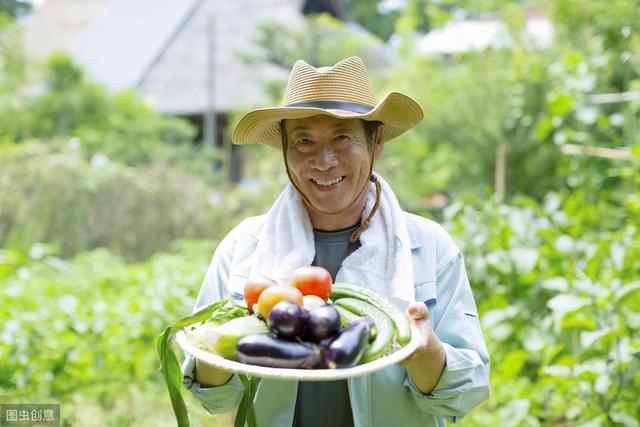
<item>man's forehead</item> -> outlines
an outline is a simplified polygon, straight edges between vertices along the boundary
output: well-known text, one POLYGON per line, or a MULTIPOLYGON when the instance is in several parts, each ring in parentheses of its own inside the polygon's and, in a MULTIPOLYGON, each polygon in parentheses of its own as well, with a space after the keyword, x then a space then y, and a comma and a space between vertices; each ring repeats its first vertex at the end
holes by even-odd
POLYGON ((314 129, 314 128, 323 127, 347 129, 359 129, 361 119, 347 118, 340 118, 324 115, 320 115, 297 119, 290 119, 284 120, 286 132, 290 132, 314 129))

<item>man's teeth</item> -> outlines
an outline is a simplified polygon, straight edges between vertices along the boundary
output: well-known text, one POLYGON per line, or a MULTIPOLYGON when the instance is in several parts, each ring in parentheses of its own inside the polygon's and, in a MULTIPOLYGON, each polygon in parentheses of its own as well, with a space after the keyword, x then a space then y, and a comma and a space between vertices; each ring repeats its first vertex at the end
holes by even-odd
POLYGON ((338 178, 331 180, 325 181, 313 179, 314 182, 319 185, 324 186, 329 186, 335 184, 336 184, 342 181, 344 177, 338 177, 338 178))

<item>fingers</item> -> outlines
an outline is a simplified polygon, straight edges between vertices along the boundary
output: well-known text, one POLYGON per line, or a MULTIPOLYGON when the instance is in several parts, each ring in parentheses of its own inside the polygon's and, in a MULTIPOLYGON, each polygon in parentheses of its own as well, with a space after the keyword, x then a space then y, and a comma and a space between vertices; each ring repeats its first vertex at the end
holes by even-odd
POLYGON ((406 312, 409 317, 416 320, 427 320, 429 317, 429 311, 426 305, 422 302, 413 302, 407 307, 406 312))

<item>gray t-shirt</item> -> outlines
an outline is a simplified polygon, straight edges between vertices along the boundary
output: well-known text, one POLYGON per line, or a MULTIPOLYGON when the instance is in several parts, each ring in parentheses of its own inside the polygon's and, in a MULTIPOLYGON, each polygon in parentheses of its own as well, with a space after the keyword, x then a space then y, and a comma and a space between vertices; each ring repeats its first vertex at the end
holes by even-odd
MULTIPOLYGON (((296 427, 354 427, 353 419, 346 380, 318 382, 299 382, 293 426, 296 427)), ((333 231, 314 230, 315 246, 316 253, 313 265, 321 266, 327 269, 334 281, 343 260, 360 246, 360 242, 351 243, 349 240, 359 223, 349 228, 333 231)))

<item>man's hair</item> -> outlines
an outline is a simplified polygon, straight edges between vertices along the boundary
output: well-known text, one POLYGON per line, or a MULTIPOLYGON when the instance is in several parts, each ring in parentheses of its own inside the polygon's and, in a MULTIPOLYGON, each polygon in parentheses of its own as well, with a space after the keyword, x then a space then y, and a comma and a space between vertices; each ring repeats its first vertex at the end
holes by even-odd
MULTIPOLYGON (((382 123, 379 121, 373 121, 361 120, 363 126, 365 137, 367 141, 368 148, 370 152, 374 150, 375 146, 375 139, 376 133, 379 127, 382 123)), ((281 139, 284 148, 288 145, 288 141, 287 136, 285 130, 285 121, 284 119, 280 121, 280 125, 281 139)))
POLYGON ((372 151, 375 147, 375 139, 376 133, 379 127, 382 123, 379 121, 370 121, 362 120, 365 136, 367 140, 369 150, 372 151))

